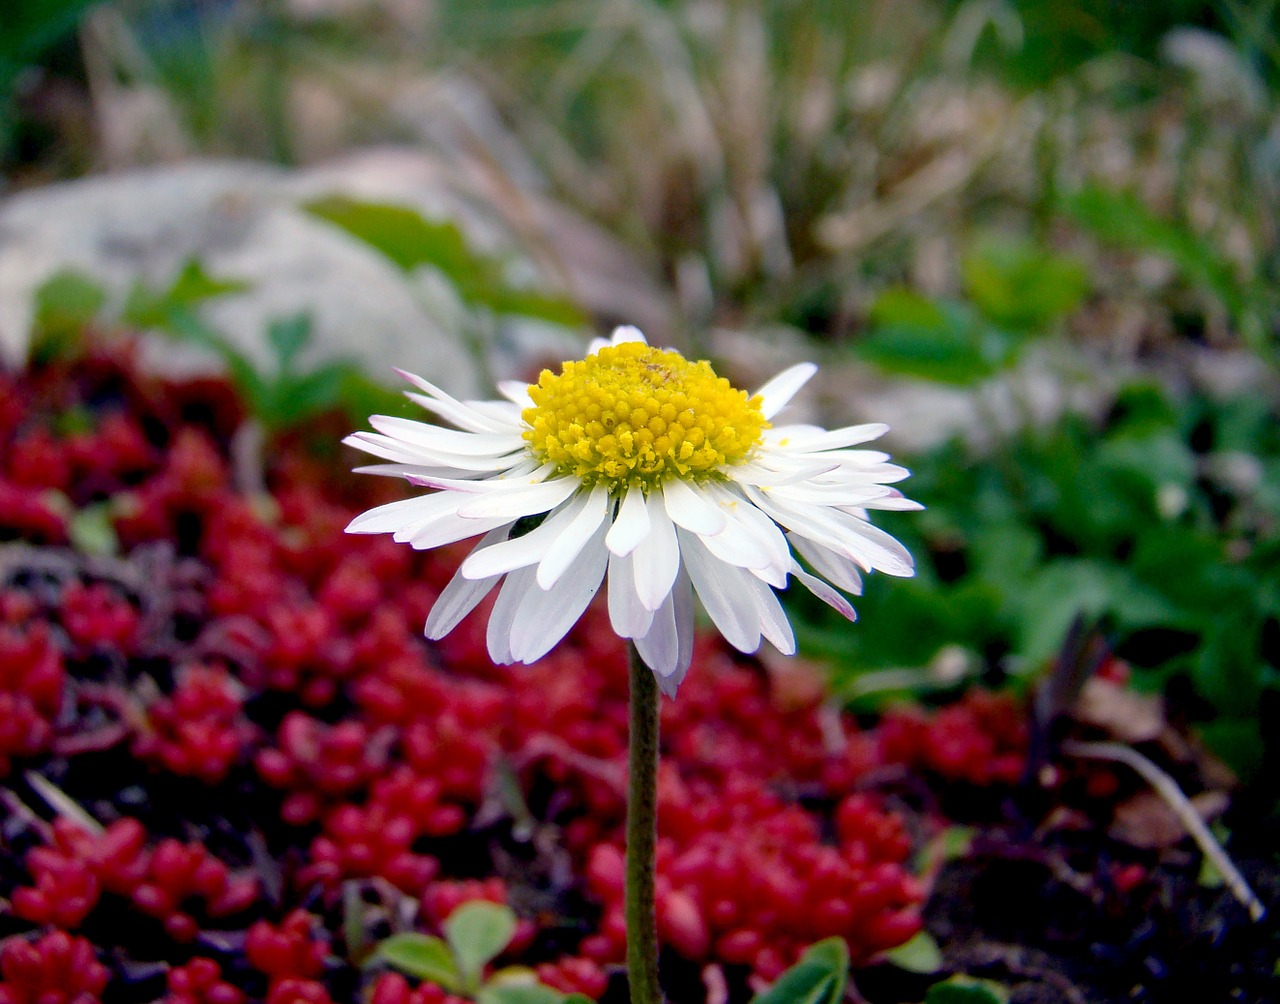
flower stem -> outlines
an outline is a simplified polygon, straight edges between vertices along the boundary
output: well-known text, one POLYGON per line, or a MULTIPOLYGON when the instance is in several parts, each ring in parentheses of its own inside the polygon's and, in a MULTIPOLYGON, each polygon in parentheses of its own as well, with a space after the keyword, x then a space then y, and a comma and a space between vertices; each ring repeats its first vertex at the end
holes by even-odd
POLYGON ((630 685, 629 775, 627 819, 625 915, 627 934, 627 960, 631 1004, 660 1004, 662 997, 658 979, 658 952, 655 906, 656 797, 659 748, 659 706, 657 681, 632 642, 628 642, 630 685))

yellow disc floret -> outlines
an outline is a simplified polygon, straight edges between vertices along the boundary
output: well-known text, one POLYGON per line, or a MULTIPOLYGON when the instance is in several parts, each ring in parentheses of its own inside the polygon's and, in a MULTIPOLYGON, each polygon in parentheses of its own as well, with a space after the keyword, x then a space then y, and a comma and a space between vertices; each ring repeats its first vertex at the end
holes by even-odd
POLYGON ((529 391, 535 406, 524 410, 522 418, 531 427, 523 434, 536 456, 591 485, 604 484, 614 491, 628 485, 651 488, 672 477, 696 481, 717 477, 725 466, 744 461, 758 444, 767 425, 758 397, 753 398, 716 375, 707 361, 690 362, 674 351, 657 349, 642 342, 625 342, 608 346, 580 361, 565 362, 559 375, 545 369, 529 391))

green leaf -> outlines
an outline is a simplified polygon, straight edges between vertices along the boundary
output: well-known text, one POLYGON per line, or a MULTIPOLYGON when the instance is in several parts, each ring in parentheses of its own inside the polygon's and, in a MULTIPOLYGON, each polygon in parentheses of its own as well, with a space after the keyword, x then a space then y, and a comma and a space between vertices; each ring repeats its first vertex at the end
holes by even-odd
POLYGON ((489 983, 482 987, 476 995, 476 1004, 562 1004, 566 999, 562 993, 539 983, 489 983))
POLYGON ((306 210, 375 248, 406 273, 424 265, 438 269, 453 285, 462 299, 471 305, 485 307, 495 313, 533 317, 568 326, 578 326, 586 320, 581 310, 565 299, 510 284, 504 277, 501 262, 472 250, 458 225, 450 221, 430 221, 408 207, 355 200, 343 197, 329 197, 305 205, 306 210))
POLYGON ((443 926, 447 940, 454 953, 464 980, 469 984, 473 983, 485 965, 506 948, 515 932, 517 917, 509 907, 484 901, 472 901, 462 905, 446 919, 443 926))
POLYGON ((97 0, 43 0, 39 3, 5 3, 0 20, 0 67, 15 70, 25 62, 38 56, 42 50, 73 29, 81 15, 97 0))
POLYGON ((380 943, 372 959, 382 961, 414 977, 437 984, 451 992, 457 992, 461 987, 457 966, 449 947, 442 939, 418 933, 403 933, 391 936, 380 943))
POLYGON ((990 981, 976 980, 963 976, 954 976, 944 982, 933 985, 926 994, 924 1004, 1006 1004, 1008 995, 1004 988, 990 981))
POLYGON ((160 290, 153 290, 140 283, 136 284, 128 295, 122 317, 124 323, 141 328, 171 331, 175 312, 187 311, 214 297, 246 290, 250 284, 244 281, 220 279, 210 276, 196 258, 185 263, 168 287, 160 290))
POLYGON ((100 502, 81 508, 68 523, 68 536, 73 547, 85 554, 102 557, 116 555, 119 550, 119 542, 113 526, 113 508, 110 502, 100 502))
POLYGON ((312 333, 312 319, 310 314, 304 312, 271 321, 267 330, 267 340, 275 353, 278 367, 281 372, 288 370, 292 365, 298 354, 310 341, 312 333))
POLYGON ((884 953, 884 957, 897 967, 914 973, 925 974, 936 973, 942 967, 943 961, 942 954, 934 938, 926 932, 922 930, 906 943, 884 953))
POLYGON ((1098 187, 1087 187, 1064 199, 1064 209, 1080 224, 1106 242, 1122 247, 1159 254, 1171 262, 1188 282, 1210 290, 1235 316, 1241 314, 1246 306, 1247 295, 1234 273, 1233 266, 1204 240, 1187 228, 1158 217, 1133 194, 1111 191, 1098 187))
POLYGON ((75 270, 62 270, 49 277, 39 286, 34 295, 34 330, 30 354, 36 361, 46 361, 63 355, 77 343, 85 327, 96 320, 106 300, 104 288, 88 276, 75 270))
POLYGON ((890 289, 883 293, 870 310, 870 330, 855 343, 855 350, 860 356, 887 372, 945 383, 963 385, 988 377, 1011 363, 1016 354, 1017 344, 1009 335, 983 322, 963 305, 932 301, 914 292, 903 289, 890 289))
POLYGON ((770 988, 753 998, 752 1004, 840 1004, 843 997, 847 978, 848 960, 847 946, 842 938, 834 937, 817 943, 806 950, 797 963, 785 972, 770 988))
POLYGON ((1027 243, 996 239, 987 239, 976 244, 963 259, 962 269, 966 292, 982 315, 994 324, 1028 334, 1043 333, 1056 321, 1068 316, 1080 305, 1088 291, 1089 279, 1083 264, 1075 259, 1055 254, 1027 243))
POLYGON ((1267 742, 1262 735, 1259 719, 1255 715, 1243 718, 1220 717, 1213 721, 1206 723, 1198 730, 1203 740, 1246 784, 1258 777, 1265 761, 1267 742))
POLYGON ((1028 582, 1019 602, 1019 653, 1033 665, 1045 661, 1057 650, 1071 623, 1079 613, 1091 618, 1111 613, 1124 628, 1130 629, 1178 623, 1180 610, 1136 579, 1128 569, 1091 559, 1060 559, 1048 565, 1028 582))

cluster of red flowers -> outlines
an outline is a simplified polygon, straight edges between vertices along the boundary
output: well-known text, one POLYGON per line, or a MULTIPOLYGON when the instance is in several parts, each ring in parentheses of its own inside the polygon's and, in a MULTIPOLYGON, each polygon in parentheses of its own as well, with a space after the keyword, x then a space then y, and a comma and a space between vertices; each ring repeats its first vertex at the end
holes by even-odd
MULTIPOLYGON (((342 887, 352 881, 419 902, 421 926, 434 931, 457 904, 477 897, 526 906, 506 958, 534 966, 546 985, 599 998, 623 949, 621 878, 627 719, 625 656, 602 611, 589 612, 567 641, 534 667, 495 667, 485 655, 482 613, 435 646, 420 637, 425 614, 451 572, 449 558, 341 532, 352 515, 379 500, 377 479, 347 479, 335 460, 311 460, 303 449, 273 451, 265 492, 234 468, 224 445, 242 418, 233 395, 218 381, 168 382, 137 375, 127 352, 97 350, 0 385, 0 541, 64 545, 87 507, 105 507, 120 556, 92 561, 61 551, 61 572, 40 576, 20 571, 35 549, 17 544, 0 570, 0 777, 22 765, 59 779, 81 759, 119 750, 134 755, 125 786, 158 797, 176 783, 205 789, 208 814, 255 812, 256 850, 228 864, 200 842, 210 823, 154 829, 108 797, 93 803, 106 831, 97 835, 72 818, 57 819, 37 846, 4 845, 25 870, 3 887, 13 914, 1 960, 0 1002, 93 1002, 112 974, 100 962, 125 950, 108 940, 137 913, 160 921, 151 943, 130 936, 127 949, 168 965, 165 986, 141 982, 135 999, 185 1004, 324 1004, 354 985, 371 1004, 452 1004, 443 990, 387 972, 359 975, 355 948, 325 927, 349 905, 342 887), (511 871, 509 848, 548 853, 519 830, 554 832, 557 863, 511 871), (128 590, 124 570, 157 541, 168 546, 168 573, 134 569, 144 586, 128 590), (204 936, 235 926, 248 931, 240 940, 204 936)), ((698 965, 723 965, 772 979, 812 941, 841 934, 858 960, 899 944, 919 930, 923 889, 907 867, 912 842, 891 804, 871 792, 895 763, 977 783, 1011 780, 1020 771, 1025 740, 1015 708, 981 696, 937 713, 901 712, 873 731, 811 697, 780 697, 767 672, 704 637, 678 702, 663 702, 658 921, 664 949, 698 965)))
POLYGON ((135 819, 126 817, 115 821, 101 834, 92 834, 75 821, 64 817, 54 822, 51 846, 36 847, 28 853, 26 863, 36 885, 16 888, 12 897, 14 914, 32 922, 77 929, 98 904, 102 892, 127 897, 141 913, 160 919, 167 935, 177 942, 190 942, 200 930, 192 911, 196 910, 213 919, 241 913, 258 898, 258 880, 251 875, 232 875, 226 865, 197 843, 184 844, 174 839, 161 840, 153 849, 146 846, 147 830, 135 819))

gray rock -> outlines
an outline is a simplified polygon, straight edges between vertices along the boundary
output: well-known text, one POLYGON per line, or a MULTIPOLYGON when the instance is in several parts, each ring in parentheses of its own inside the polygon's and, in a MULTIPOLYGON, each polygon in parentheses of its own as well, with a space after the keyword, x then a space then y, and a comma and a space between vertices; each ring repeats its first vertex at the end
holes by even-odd
MULTIPOLYGON (((546 352, 581 343, 584 334, 514 317, 483 327, 430 268, 408 276, 379 253, 301 208, 307 201, 327 194, 406 205, 429 218, 455 220, 474 249, 502 260, 514 280, 562 294, 608 320, 624 318, 660 330, 670 326, 665 298, 644 279, 643 270, 609 237, 534 192, 507 192, 495 197, 493 184, 476 184, 474 173, 416 150, 371 150, 328 164, 292 172, 256 163, 199 161, 84 179, 19 193, 0 203, 0 355, 11 364, 22 358, 29 343, 35 291, 56 271, 75 268, 104 284, 116 312, 136 280, 163 288, 193 258, 212 276, 249 282, 248 290, 216 297, 202 307, 203 318, 254 360, 269 358, 263 336, 270 320, 304 311, 312 314, 314 337, 307 362, 354 356, 373 376, 386 377, 394 365, 425 374, 457 394, 480 394, 491 369, 508 376, 537 364, 546 352), (494 350, 493 360, 472 349, 481 341, 494 350)), ((148 351, 155 366, 172 371, 210 365, 207 357, 158 341, 148 351)))

